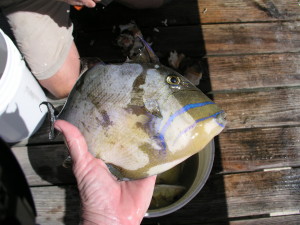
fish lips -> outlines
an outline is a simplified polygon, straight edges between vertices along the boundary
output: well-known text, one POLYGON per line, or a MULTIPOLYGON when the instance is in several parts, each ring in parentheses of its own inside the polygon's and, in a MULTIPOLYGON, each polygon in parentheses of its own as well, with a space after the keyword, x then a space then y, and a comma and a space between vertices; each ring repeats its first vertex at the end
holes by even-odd
POLYGON ((163 125, 161 126, 160 135, 165 146, 178 158, 186 156, 186 154, 191 155, 201 150, 217 135, 223 130, 226 124, 225 115, 224 111, 222 110, 213 102, 200 91, 178 91, 169 96, 167 101, 165 102, 171 113, 165 117, 163 125))

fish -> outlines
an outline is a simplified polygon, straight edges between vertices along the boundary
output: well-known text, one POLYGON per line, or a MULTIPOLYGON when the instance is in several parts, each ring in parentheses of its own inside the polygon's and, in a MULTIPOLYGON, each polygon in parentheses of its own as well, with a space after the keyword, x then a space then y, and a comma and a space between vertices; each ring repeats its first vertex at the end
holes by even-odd
POLYGON ((112 174, 120 180, 135 180, 162 173, 175 166, 201 150, 217 135, 224 129, 226 123, 225 112, 219 107, 188 80, 177 72, 161 64, 153 51, 147 43, 142 40, 144 45, 143 52, 147 52, 147 57, 138 56, 137 60, 116 64, 106 64, 100 63, 95 65, 80 76, 69 95, 63 108, 58 114, 54 113, 53 107, 50 103, 44 102, 48 108, 51 121, 50 139, 54 138, 54 122, 58 119, 67 121, 76 126, 82 133, 87 143, 89 152, 95 157, 101 159, 105 162, 112 174))

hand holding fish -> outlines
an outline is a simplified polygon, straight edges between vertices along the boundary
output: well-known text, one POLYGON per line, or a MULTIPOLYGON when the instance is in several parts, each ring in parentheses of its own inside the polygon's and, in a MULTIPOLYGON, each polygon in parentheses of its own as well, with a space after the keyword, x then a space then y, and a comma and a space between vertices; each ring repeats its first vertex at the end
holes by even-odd
POLYGON ((94 158, 88 151, 87 145, 85 139, 77 128, 71 124, 62 120, 55 121, 55 128, 65 135, 66 142, 69 148, 69 152, 73 161, 73 171, 76 178, 81 199, 82 207, 82 224, 86 225, 89 224, 140 224, 147 210, 151 200, 156 176, 149 177, 144 179, 132 181, 119 181, 113 176, 111 174, 102 160, 94 158))

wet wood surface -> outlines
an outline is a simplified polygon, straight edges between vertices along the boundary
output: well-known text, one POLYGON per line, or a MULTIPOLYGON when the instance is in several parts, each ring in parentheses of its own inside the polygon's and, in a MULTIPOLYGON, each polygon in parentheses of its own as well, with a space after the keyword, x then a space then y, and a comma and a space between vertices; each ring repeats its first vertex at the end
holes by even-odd
MULTIPOLYGON (((153 42, 153 48, 163 60, 171 50, 176 50, 189 56, 206 62, 207 74, 201 82, 209 86, 206 91, 227 112, 228 127, 216 140, 216 155, 213 169, 206 185, 194 199, 181 209, 167 216, 142 220, 142 224, 235 224, 299 224, 300 214, 300 60, 300 6, 296 0, 218 0, 214 1, 204 0, 174 0, 171 4, 159 9, 147 10, 138 10, 128 9, 116 3, 112 3, 105 9, 99 6, 95 9, 84 9, 79 12, 73 12, 72 18, 75 25, 74 36, 81 56, 97 56, 106 62, 120 62, 125 59, 120 50, 113 45, 112 29, 114 25, 124 24, 134 19, 141 28, 145 37, 149 37, 153 42)), ((59 137, 53 142, 49 142, 47 122, 27 143, 23 142, 13 147, 13 151, 17 157, 25 173, 31 187, 38 213, 37 223, 42 224, 79 224, 80 202, 75 180, 70 169, 62 168, 62 162, 67 154, 67 150, 63 143, 63 139, 59 137)))

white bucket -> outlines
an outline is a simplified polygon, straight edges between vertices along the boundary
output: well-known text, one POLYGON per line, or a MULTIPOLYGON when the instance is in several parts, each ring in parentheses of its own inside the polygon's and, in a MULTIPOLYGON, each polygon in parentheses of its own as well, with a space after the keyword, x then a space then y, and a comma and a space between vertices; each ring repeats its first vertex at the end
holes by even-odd
POLYGON ((45 107, 43 111, 41 111, 39 106, 41 102, 46 101, 47 99, 42 89, 31 73, 28 69, 20 53, 9 37, 5 35, 0 28, 0 136, 7 142, 11 143, 20 141, 28 138, 40 127, 44 120, 46 112, 45 107))

